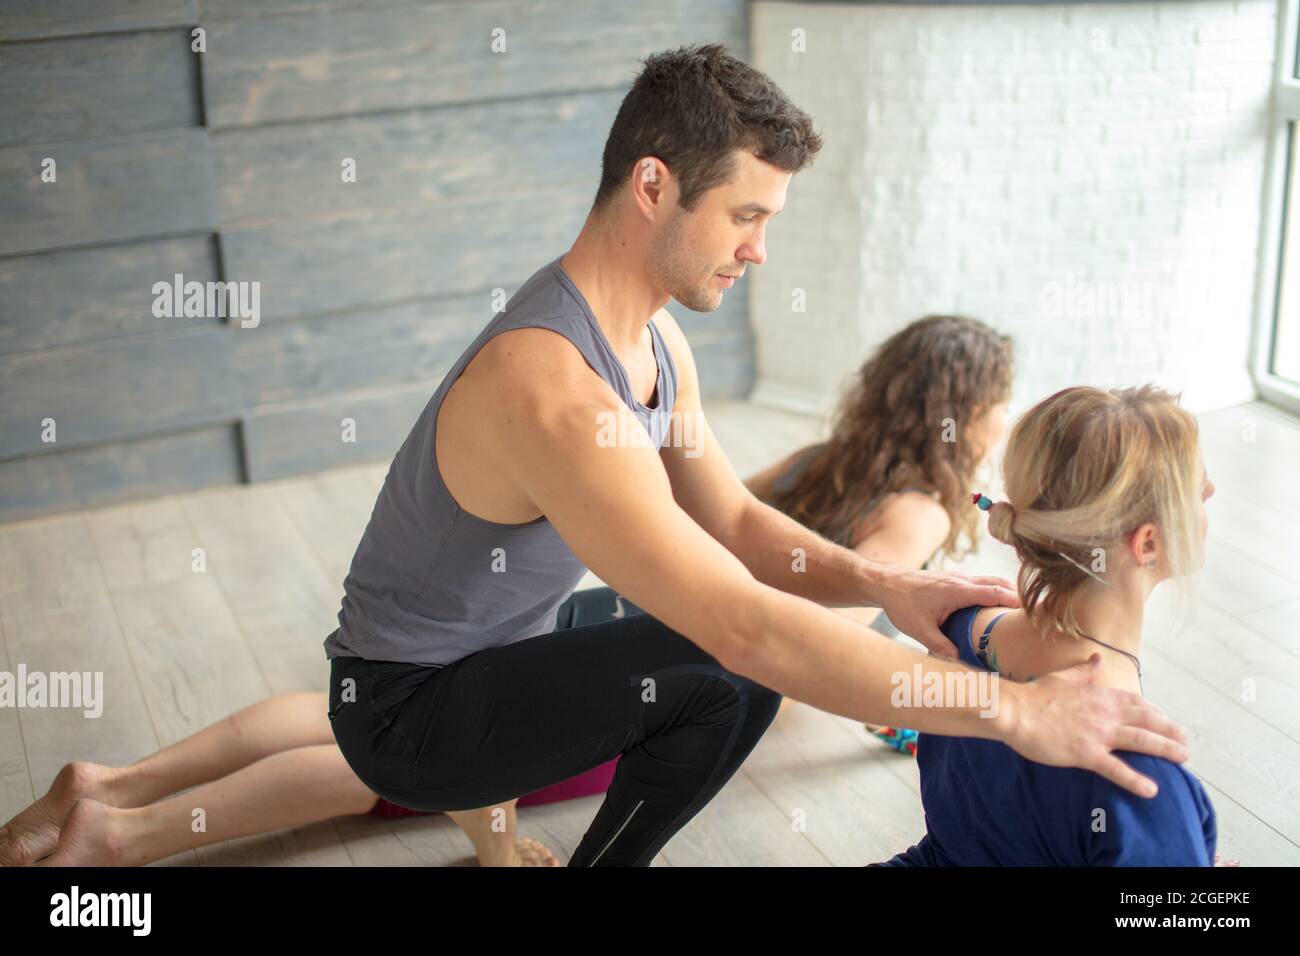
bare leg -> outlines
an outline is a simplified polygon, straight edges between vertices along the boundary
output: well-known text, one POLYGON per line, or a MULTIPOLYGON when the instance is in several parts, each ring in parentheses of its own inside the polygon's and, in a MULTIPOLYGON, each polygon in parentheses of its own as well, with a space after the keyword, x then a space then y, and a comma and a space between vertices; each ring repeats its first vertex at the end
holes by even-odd
MULTIPOLYGON (((326 694, 284 694, 253 705, 196 734, 122 769, 87 763, 71 763, 62 770, 48 793, 0 830, 0 865, 27 865, 55 852, 50 861, 70 865, 80 861, 149 862, 187 849, 239 836, 316 822, 334 816, 369 812, 378 799, 352 772, 336 746, 326 713, 326 694), (202 784, 209 784, 168 802, 153 803, 161 797, 202 784), (195 832, 194 808, 205 810, 206 828, 195 832)), ((475 847, 482 865, 558 865, 550 851, 535 841, 517 838, 513 801, 496 815, 493 808, 453 814, 475 847)))
POLYGON ((275 696, 256 703, 183 740, 118 771, 112 790, 115 801, 105 801, 119 807, 140 807, 178 791, 222 778, 269 756, 298 748, 336 744, 327 716, 328 700, 326 693, 293 693, 275 696))
MULTIPOLYGON (((183 794, 141 808, 118 808, 94 799, 81 799, 72 809, 60 833, 56 848, 43 866, 98 866, 143 865, 195 847, 292 826, 301 826, 343 815, 366 813, 377 798, 354 774, 335 744, 320 744, 272 754, 215 782, 204 784, 183 794)), ((533 840, 516 842, 513 801, 502 807, 459 814, 483 865, 559 865, 551 854, 533 840), (494 812, 500 822, 495 829, 487 818, 494 812)))
POLYGON ((275 753, 222 778, 166 800, 138 808, 119 808, 95 799, 82 799, 73 806, 59 835, 58 845, 44 865, 77 866, 143 865, 188 849, 290 826, 300 826, 343 815, 365 813, 375 804, 375 795, 354 775, 335 744, 320 744, 275 753))
POLYGON ((75 762, 64 766, 46 794, 0 829, 0 866, 28 865, 52 852, 58 840, 60 829, 76 801, 89 798, 118 808, 141 807, 184 789, 218 779, 274 753, 314 745, 334 743, 327 715, 327 695, 323 693, 297 693, 276 696, 252 705, 195 734, 121 769, 87 762, 75 762))

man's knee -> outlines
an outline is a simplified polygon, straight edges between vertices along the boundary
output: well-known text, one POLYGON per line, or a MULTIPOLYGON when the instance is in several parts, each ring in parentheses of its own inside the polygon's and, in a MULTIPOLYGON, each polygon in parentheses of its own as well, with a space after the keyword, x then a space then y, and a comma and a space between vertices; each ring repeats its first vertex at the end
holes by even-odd
POLYGON ((715 688, 715 699, 720 707, 725 708, 729 718, 743 724, 742 732, 747 736, 754 737, 762 734, 775 718, 782 700, 782 695, 748 678, 717 667, 714 673, 718 679, 715 688))
POLYGON ((746 706, 751 720, 758 726, 765 729, 775 718, 779 710, 783 697, 780 693, 748 679, 743 679, 745 687, 746 706))

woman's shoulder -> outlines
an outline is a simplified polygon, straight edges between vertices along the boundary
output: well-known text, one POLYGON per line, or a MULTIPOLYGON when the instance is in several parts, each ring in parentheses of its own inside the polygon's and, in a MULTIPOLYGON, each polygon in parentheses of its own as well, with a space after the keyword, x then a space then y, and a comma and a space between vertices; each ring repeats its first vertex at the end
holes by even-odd
POLYGON ((908 538, 933 544, 932 551, 937 550, 947 538, 951 529, 951 520, 947 511, 939 501, 936 493, 917 488, 905 488, 880 495, 865 504, 851 539, 857 542, 873 534, 889 534, 893 531, 905 534, 908 538))
POLYGON ((941 626, 941 630, 957 647, 960 659, 965 663, 975 666, 980 666, 974 657, 970 639, 976 621, 984 611, 996 611, 996 608, 985 608, 976 604, 953 611, 941 626))
POLYGON ((1209 803, 1208 795, 1200 779, 1182 764, 1154 755, 1129 751, 1116 751, 1116 756, 1140 773, 1154 780, 1160 790, 1154 798, 1144 798, 1116 785, 1105 778, 1098 777, 1100 792, 1110 791, 1112 801, 1128 803, 1144 810, 1155 806, 1156 801, 1176 801, 1200 805, 1209 803))
POLYGON ((977 606, 971 617, 971 628, 978 633, 982 633, 984 629, 1000 618, 1004 614, 1009 613, 1012 609, 1000 606, 977 606))
POLYGON ((1116 755, 1135 770, 1155 781, 1159 791, 1153 798, 1142 797, 1098 775, 1092 774, 1093 792, 1088 801, 1100 824, 1094 827, 1094 865, 1146 865, 1207 866, 1212 864, 1217 834, 1216 814, 1207 792, 1199 779, 1182 765, 1161 757, 1119 750, 1116 755))
POLYGON ((904 488, 889 492, 879 497, 874 510, 884 515, 910 519, 919 519, 942 525, 946 528, 951 522, 947 511, 939 500, 938 493, 920 488, 904 488))
POLYGON ((1123 819, 1182 819, 1187 822, 1198 822, 1214 818, 1214 806, 1200 779, 1182 764, 1146 753, 1137 753, 1132 750, 1115 750, 1115 755, 1138 773, 1156 782, 1156 797, 1141 796, 1098 774, 1092 774, 1092 803, 1123 819))

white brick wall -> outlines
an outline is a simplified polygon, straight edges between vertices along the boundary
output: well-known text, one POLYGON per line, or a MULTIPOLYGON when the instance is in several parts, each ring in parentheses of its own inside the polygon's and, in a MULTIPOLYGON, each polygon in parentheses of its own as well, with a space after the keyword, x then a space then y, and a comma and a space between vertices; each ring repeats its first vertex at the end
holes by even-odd
POLYGON ((783 214, 768 229, 768 261, 752 275, 751 306, 758 346, 758 402, 823 411, 871 346, 915 317, 940 310, 972 314, 1017 337, 1016 411, 1066 384, 1122 385, 1153 381, 1183 392, 1186 405, 1200 411, 1249 400, 1254 394, 1247 371, 1277 7, 1275 0, 970 7, 764 2, 754 3, 751 20, 753 61, 813 116, 827 143, 815 166, 794 178, 783 214), (806 53, 791 50, 795 29, 806 31, 806 53), (806 313, 792 310, 794 289, 806 291, 806 313))

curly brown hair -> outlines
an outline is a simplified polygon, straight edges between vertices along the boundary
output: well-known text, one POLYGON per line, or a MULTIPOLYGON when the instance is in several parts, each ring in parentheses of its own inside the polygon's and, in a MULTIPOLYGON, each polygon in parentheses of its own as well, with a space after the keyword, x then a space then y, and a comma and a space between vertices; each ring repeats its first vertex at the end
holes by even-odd
POLYGON ((957 315, 930 315, 913 322, 883 342, 861 368, 838 405, 830 437, 785 492, 773 495, 772 506, 833 541, 851 548, 851 535, 868 504, 892 492, 915 487, 936 493, 950 520, 950 531, 941 551, 955 555, 962 535, 970 542, 963 554, 975 553, 979 511, 971 507, 969 496, 981 450, 960 439, 975 410, 1010 400, 1013 374, 1013 340, 977 320, 957 315))

